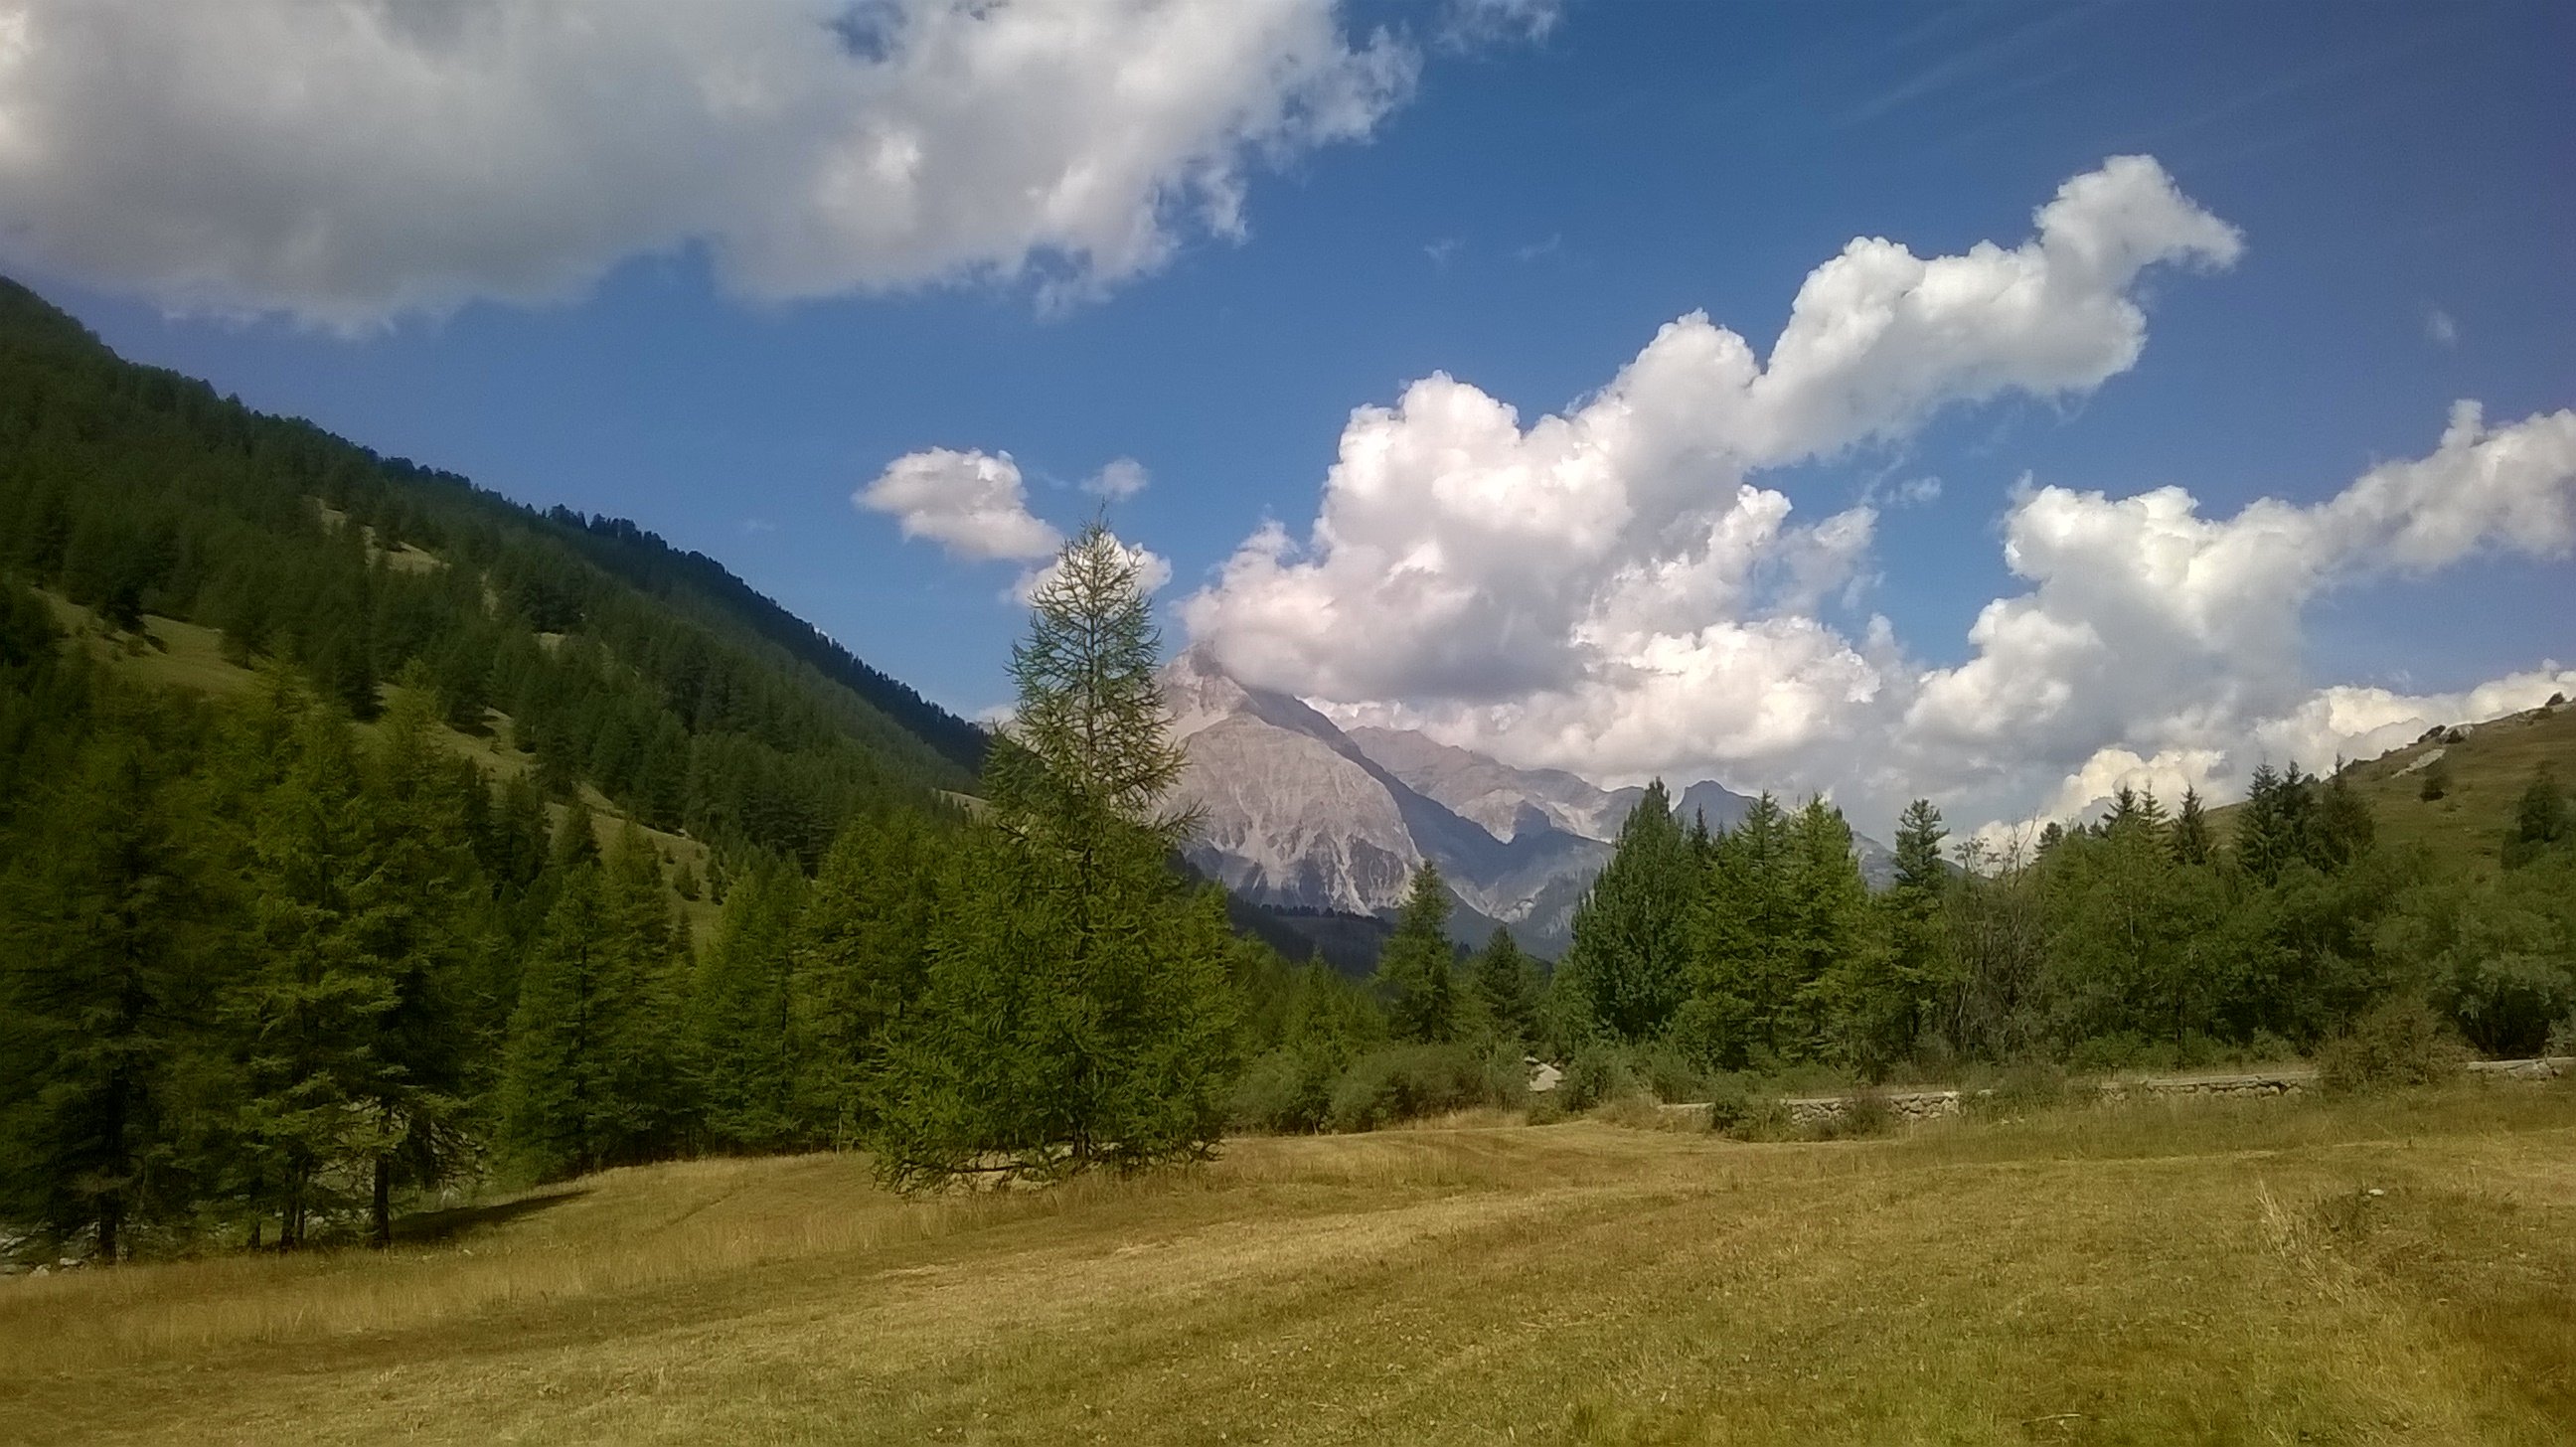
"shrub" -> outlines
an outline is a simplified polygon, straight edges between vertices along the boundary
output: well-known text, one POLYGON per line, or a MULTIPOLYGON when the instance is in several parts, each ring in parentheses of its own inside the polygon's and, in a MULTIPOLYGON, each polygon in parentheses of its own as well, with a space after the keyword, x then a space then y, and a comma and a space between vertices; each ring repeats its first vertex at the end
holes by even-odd
POLYGON ((1603 1042, 1589 1042, 1577 1048, 1567 1062, 1557 1093, 1562 1097, 1565 1110, 1580 1113, 1617 1096, 1636 1092, 1641 1084, 1620 1048, 1603 1042))
POLYGON ((2576 1056, 2576 1014, 2551 1027, 2545 1049, 2545 1054, 2551 1057, 2576 1056))
POLYGON ((2447 1023, 2420 997, 2406 995, 2387 1001, 2360 1017, 2344 1032, 2328 1040, 2316 1055, 2321 1088, 2330 1093, 2343 1094, 2438 1082, 2455 1077, 2465 1053, 2447 1023))
POLYGON ((1644 1088, 1663 1103, 1685 1103, 1709 1099, 1713 1077, 1680 1048, 1668 1043, 1657 1042, 1636 1048, 1627 1055, 1630 1072, 1644 1088))
POLYGON ((1776 1090, 1758 1077, 1733 1072, 1708 1081, 1709 1123, 1712 1131, 1741 1139, 1779 1139, 1787 1134, 1788 1122, 1787 1109, 1776 1090))
POLYGON ((1324 1127, 1331 1110, 1336 1073, 1331 1058, 1285 1045, 1271 1049, 1255 1059, 1236 1083, 1229 1102, 1229 1118, 1238 1129, 1283 1133, 1311 1133, 1324 1127))
POLYGON ((1420 1117, 1487 1103, 1487 1079, 1484 1058, 1470 1048, 1452 1045, 1404 1045, 1377 1050, 1354 1059, 1332 1088, 1328 1119, 1332 1130, 1362 1131, 1420 1117))

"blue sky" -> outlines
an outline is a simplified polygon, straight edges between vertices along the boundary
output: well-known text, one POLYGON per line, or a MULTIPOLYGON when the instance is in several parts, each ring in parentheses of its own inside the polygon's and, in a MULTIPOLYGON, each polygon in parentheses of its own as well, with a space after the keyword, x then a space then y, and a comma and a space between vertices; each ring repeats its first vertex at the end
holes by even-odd
MULTIPOLYGON (((1473 10, 1369 4, 1323 15, 1346 57, 1382 28, 1413 69, 1345 119, 1250 138, 1229 163, 1242 184, 1240 236, 1170 212, 1164 253, 1101 266, 1070 302, 1004 270, 1026 255, 1063 276, 1062 248, 976 241, 945 273, 821 272, 744 285, 739 254, 676 225, 597 243, 564 279, 475 281, 469 259, 428 303, 387 301, 381 277, 447 264, 412 240, 354 293, 252 265, 189 267, 163 254, 95 260, 59 191, 0 176, 0 257, 126 352, 528 501, 623 515, 725 563, 883 668, 968 714, 1002 701, 1019 561, 963 558, 851 500, 895 459, 930 447, 1011 455, 1037 517, 1070 528, 1097 504, 1072 484, 1121 456, 1143 463, 1152 486, 1110 509, 1119 533, 1170 560, 1175 602, 1202 586, 1266 518, 1305 541, 1354 407, 1394 405, 1413 381, 1444 372, 1533 421, 1602 390, 1666 323, 1697 310, 1767 353, 1806 277, 1856 237, 1885 237, 1928 259, 2031 238, 2034 209, 2112 156, 2151 155, 2187 201, 2243 238, 2234 262, 2157 264, 2126 293, 2146 314, 2143 351, 2099 382, 1957 398, 1888 436, 1755 467, 1742 480, 1786 495, 1793 527, 1873 502, 1868 541, 1814 597, 1734 603, 1744 621, 1795 610, 1888 674, 1869 709, 1979 655, 1969 629, 1992 602, 2033 592, 2003 550, 2016 499, 2049 485, 2115 500, 2178 484, 2215 520, 2262 498, 2322 504, 2377 464, 2433 455, 2455 400, 2476 399, 2496 429, 2576 404, 2575 113, 2565 82, 2576 17, 2565 5, 1717 5, 1568 3, 1465 25, 1473 10), (1885 617, 1902 662, 1872 653, 1871 618, 1885 617), (1892 489, 1928 477, 1938 498, 1901 506, 1892 489)), ((2301 689, 2375 686, 2401 699, 2331 738, 2357 741, 2482 684, 2576 660, 2576 563, 2508 537, 2518 513, 2430 567, 2354 566, 2284 604, 2301 689)), ((1588 758, 1577 713, 1534 732, 1508 690, 1409 687, 1295 645, 1243 653, 1281 685, 1529 762, 1898 793, 1913 779, 1852 780, 1855 760, 1922 722, 1811 721, 1807 733, 1716 719, 1588 758)), ((2212 741, 2213 717, 2316 748, 2284 720, 2315 700, 2215 688, 2208 716, 2158 732, 2076 727, 2008 766, 2009 739, 1927 744, 1914 770, 2004 818, 2074 796, 2123 766, 2225 789, 2253 754, 2212 741)), ((273 163, 252 135, 215 158, 330 201, 341 180, 273 163)), ((2568 482, 2547 464, 2525 486, 2546 521, 2568 509, 2568 482)), ((109 26, 76 41, 107 53, 141 43, 109 26)), ((491 229, 523 224, 529 209, 494 206, 491 229)), ((92 168, 136 164, 112 150, 72 159, 92 168)))

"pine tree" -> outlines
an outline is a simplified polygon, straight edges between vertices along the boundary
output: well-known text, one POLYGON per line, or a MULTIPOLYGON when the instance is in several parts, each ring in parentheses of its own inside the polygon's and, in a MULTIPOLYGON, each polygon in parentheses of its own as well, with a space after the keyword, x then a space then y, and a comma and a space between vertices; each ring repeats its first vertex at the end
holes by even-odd
POLYGON ((2322 782, 2311 782, 2313 800, 2306 828, 2303 855, 2320 872, 2334 873, 2351 865, 2372 847, 2375 837, 2375 821, 2367 802, 2349 785, 2347 770, 2339 766, 2334 774, 2322 782))
POLYGON ((1454 976, 1455 950, 1446 931, 1450 907, 1446 888, 1436 868, 1427 858, 1416 868, 1394 932, 1383 948, 1377 970, 1377 985, 1387 1001, 1390 1021, 1396 1039, 1443 1044, 1457 1037, 1459 1009, 1454 976))
POLYGON ((1012 653, 1018 703, 1013 724, 988 755, 989 823, 974 832, 940 901, 923 995, 906 1014, 876 1075, 869 1134, 882 1172, 900 1187, 936 1184, 980 1168, 1044 1178, 1106 1165, 1123 1171, 1205 1156, 1220 1132, 1240 1006, 1226 968, 1230 951, 1221 897, 1186 895, 1168 863, 1194 821, 1160 810, 1186 761, 1171 735, 1156 673, 1160 642, 1133 555, 1096 522, 1069 543, 1033 596, 1030 634, 1012 653))
POLYGON ((375 1108, 389 1068, 381 1055, 383 1025, 402 1003, 391 962, 382 952, 387 932, 381 888, 378 828, 347 719, 333 707, 311 710, 298 730, 294 762, 262 802, 254 833, 252 874, 260 963, 228 1004, 235 1027, 248 1045, 242 1130, 252 1168, 278 1221, 281 1249, 301 1246, 320 1214, 343 1203, 338 1189, 345 1170, 381 1158, 398 1143, 397 1125, 375 1108))
POLYGON ((1912 1055, 1937 1011, 1937 1002, 1954 987, 1954 973, 1944 912, 1951 879, 1940 850, 1946 831, 1938 808, 1918 798, 1901 814, 1894 842, 1895 876, 1877 905, 1883 916, 1888 975, 1894 996, 1881 1020, 1884 1034, 1864 1029, 1859 1038, 1876 1040, 1885 1060, 1912 1055))
POLYGON ((2170 851, 2176 863, 2192 866, 2208 865, 2214 857, 2215 845, 2203 802, 2195 788, 2187 786, 2169 838, 2170 851))
POLYGON ((474 904, 487 892, 465 828, 469 806, 488 797, 481 771, 446 752, 435 737, 429 699, 414 689, 399 695, 386 714, 369 793, 378 834, 370 894, 371 951, 388 969, 393 1002, 377 1023, 365 1097, 376 1114, 379 1146, 371 1165, 371 1243, 379 1248, 391 1243, 391 1192, 394 1184, 433 1185, 459 1169, 472 1149, 464 1123, 471 1072, 466 986, 476 951, 474 904))
POLYGON ((1473 963, 1474 987, 1500 1039, 1535 1040, 1542 981, 1537 963, 1519 949, 1508 928, 1498 925, 1473 963))
POLYGON ((766 860, 728 897, 714 943, 701 964, 694 993, 695 1057, 710 1134, 723 1143, 756 1150, 780 1149, 807 1138, 800 1120, 793 980, 795 936, 806 893, 802 876, 783 861, 766 860))
POLYGON ((181 1217, 202 1194, 189 1146, 206 1123, 190 1119, 193 1063, 206 1047, 201 1026, 226 954, 229 908, 201 846, 217 829, 174 790, 146 736, 118 730, 91 741, 58 794, 16 839, 27 844, 0 877, 0 1057, 0 1218, 45 1228, 58 1241, 90 1233, 98 1259, 112 1262, 128 1251, 132 1227, 181 1217))
POLYGON ((2539 766, 2517 802, 2513 824, 2506 831, 2500 858, 2507 869, 2519 869, 2556 847, 2576 839, 2576 809, 2558 785, 2546 761, 2539 766))
POLYGON ((1831 1038, 1844 1060, 1875 1078, 1903 1051, 1913 1003, 1895 976, 1885 943, 1874 935, 1868 890, 1854 858, 1851 830, 1838 809, 1813 795, 1792 822, 1793 883, 1789 965, 1794 975, 1789 987, 1795 1034, 1788 1037, 1801 1053, 1831 1038))
POLYGON ((1660 1034, 1689 993, 1692 909, 1700 891, 1701 869, 1689 839, 1673 816, 1669 797, 1660 779, 1653 781, 1623 823, 1611 857, 1574 914, 1568 951, 1560 972, 1587 1005, 1593 1022, 1614 1036, 1634 1043, 1660 1034))
POLYGON ((925 989, 939 886, 950 862, 948 842, 921 816, 906 809, 880 819, 855 821, 835 842, 810 890, 793 942, 792 1019, 801 1119, 822 1138, 838 1144, 852 1141, 870 1122, 868 1079, 881 1065, 888 1036, 925 989))
POLYGON ((500 1126, 505 1147, 536 1177, 547 1179, 577 1175, 615 1161, 636 1131, 620 1095, 611 1060, 631 1002, 621 996, 622 977, 607 941, 598 865, 582 864, 563 877, 521 977, 499 1092, 500 1126))
POLYGON ((1798 923, 1797 889, 1799 878, 1789 819, 1767 792, 1756 800, 1736 826, 1718 837, 1690 921, 1693 995, 1679 1013, 1676 1029, 1686 1048, 1707 1064, 1734 1068, 1753 1062, 1757 1050, 1775 1062, 1800 1045, 1796 1003, 1801 969, 1792 938, 1798 923))

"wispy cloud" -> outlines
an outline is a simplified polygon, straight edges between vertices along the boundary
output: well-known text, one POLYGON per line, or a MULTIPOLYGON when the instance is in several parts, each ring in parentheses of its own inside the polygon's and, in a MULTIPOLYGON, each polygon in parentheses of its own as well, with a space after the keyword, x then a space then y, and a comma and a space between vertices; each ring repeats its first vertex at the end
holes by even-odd
POLYGON ((2460 334, 2456 320, 2446 311, 2439 307, 2426 307, 2423 317, 2423 327, 2427 339, 2435 345, 2445 348, 2455 347, 2458 342, 2460 334))

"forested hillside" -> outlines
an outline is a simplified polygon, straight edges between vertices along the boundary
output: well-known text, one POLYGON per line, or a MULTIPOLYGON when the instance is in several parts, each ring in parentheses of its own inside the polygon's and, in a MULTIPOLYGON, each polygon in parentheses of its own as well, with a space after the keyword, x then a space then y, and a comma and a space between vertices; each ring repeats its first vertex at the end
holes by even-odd
POLYGON ((148 612, 217 628, 232 661, 287 660, 361 721, 375 714, 380 684, 416 668, 451 724, 475 732, 505 713, 508 741, 531 755, 552 792, 586 780, 641 823, 687 831, 721 848, 778 849, 813 864, 848 816, 968 786, 982 753, 980 732, 861 663, 702 556, 678 551, 629 522, 523 509, 450 475, 383 458, 301 422, 258 415, 189 378, 120 361, 70 319, 15 284, 0 283, 0 565, 130 631, 148 612))

